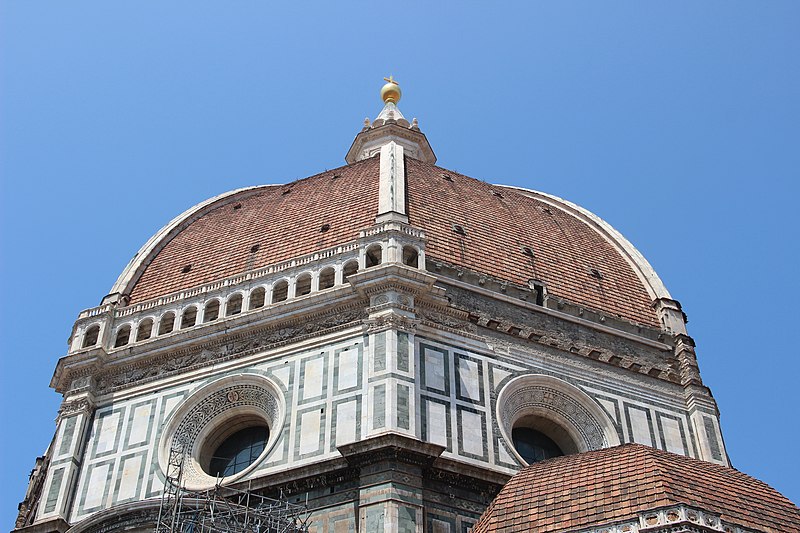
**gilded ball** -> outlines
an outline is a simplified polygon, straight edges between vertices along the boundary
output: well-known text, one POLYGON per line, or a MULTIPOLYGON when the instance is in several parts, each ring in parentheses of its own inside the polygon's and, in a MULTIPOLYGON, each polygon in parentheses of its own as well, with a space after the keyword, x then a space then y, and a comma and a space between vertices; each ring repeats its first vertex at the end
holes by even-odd
POLYGON ((388 82, 382 87, 381 92, 381 97, 384 103, 391 102, 397 104, 401 97, 401 92, 400 88, 398 84, 393 82, 388 82))

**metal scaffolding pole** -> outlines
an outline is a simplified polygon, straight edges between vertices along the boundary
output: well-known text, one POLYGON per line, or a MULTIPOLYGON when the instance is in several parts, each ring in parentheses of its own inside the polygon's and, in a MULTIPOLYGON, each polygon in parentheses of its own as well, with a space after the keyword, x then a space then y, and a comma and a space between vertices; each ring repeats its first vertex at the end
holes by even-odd
POLYGON ((163 491, 155 533, 306 533, 308 529, 308 514, 306 506, 289 503, 282 495, 280 499, 273 499, 253 493, 250 489, 240 490, 222 486, 218 483, 214 488, 203 491, 192 491, 182 488, 182 474, 185 451, 183 445, 177 440, 170 451, 168 469, 163 491))

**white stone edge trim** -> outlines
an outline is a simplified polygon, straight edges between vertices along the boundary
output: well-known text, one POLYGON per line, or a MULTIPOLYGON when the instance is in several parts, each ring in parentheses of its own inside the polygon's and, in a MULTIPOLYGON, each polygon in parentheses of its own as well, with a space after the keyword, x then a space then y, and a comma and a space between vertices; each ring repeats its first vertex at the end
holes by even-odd
POLYGON ((254 191, 261 188, 282 186, 278 184, 269 184, 241 188, 225 192, 197 204, 175 217, 150 238, 139 250, 129 262, 112 287, 108 294, 120 293, 124 294, 131 284, 135 282, 149 263, 149 259, 159 252, 178 232, 174 231, 186 222, 202 214, 219 201, 233 196, 241 192, 254 191))
POLYGON ((640 278, 652 299, 665 298, 673 299, 654 269, 641 253, 622 234, 601 218, 585 208, 554 195, 517 186, 497 185, 497 186, 515 190, 529 197, 540 200, 568 212, 588 225, 614 246, 628 262, 640 278))

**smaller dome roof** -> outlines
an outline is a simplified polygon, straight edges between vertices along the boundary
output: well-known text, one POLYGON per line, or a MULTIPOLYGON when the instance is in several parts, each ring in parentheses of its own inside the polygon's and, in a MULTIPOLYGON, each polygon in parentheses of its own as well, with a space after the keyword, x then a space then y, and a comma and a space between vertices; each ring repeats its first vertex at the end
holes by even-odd
POLYGON ((766 484, 734 469, 637 444, 625 445, 552 459, 534 464, 522 470, 507 483, 473 529, 473 533, 502 532, 506 533, 535 531, 542 533, 572 531, 636 520, 641 513, 673 505, 685 505, 718 514, 723 522, 767 532, 800 532, 800 510, 788 499, 766 484))

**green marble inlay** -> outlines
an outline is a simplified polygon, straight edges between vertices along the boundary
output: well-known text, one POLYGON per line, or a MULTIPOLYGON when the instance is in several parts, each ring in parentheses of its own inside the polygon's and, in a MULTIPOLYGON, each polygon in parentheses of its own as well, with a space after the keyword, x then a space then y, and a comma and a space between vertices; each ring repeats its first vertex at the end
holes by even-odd
POLYGON ((409 429, 409 387, 397 384, 397 424, 399 428, 405 429, 409 429))
POLYGON ((69 417, 64 423, 64 430, 61 441, 59 449, 58 455, 63 455, 69 452, 73 437, 77 419, 77 417, 69 417))
POLYGON ((721 460, 722 458, 721 450, 719 444, 716 434, 714 422, 710 417, 704 417, 704 426, 706 433, 708 437, 709 443, 711 449, 712 457, 716 460, 721 460))
POLYGON ((375 334, 374 361, 374 372, 386 371, 386 331, 375 334))
POLYGON ((374 413, 373 420, 373 428, 381 428, 385 426, 386 398, 386 385, 377 385, 374 390, 374 398, 373 409, 374 413))
POLYGON ((397 357, 397 370, 408 372, 409 370, 409 343, 408 334, 405 332, 398 332, 397 357))
POLYGON ((45 506, 44 512, 49 513, 55 510, 61 487, 62 480, 66 469, 59 469, 54 471, 45 506))

